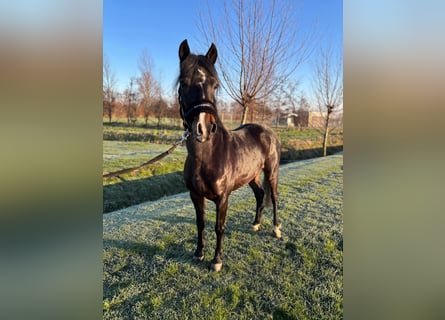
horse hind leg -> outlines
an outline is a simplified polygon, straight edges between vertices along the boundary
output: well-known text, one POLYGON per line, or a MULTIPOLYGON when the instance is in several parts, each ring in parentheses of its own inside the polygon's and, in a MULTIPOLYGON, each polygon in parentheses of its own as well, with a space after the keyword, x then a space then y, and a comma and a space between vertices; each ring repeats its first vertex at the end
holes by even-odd
POLYGON ((253 231, 258 231, 262 221, 262 217, 264 206, 264 195, 265 193, 262 187, 260 182, 259 175, 257 175, 253 180, 249 182, 249 186, 251 187, 255 195, 256 201, 256 212, 255 219, 252 226, 253 231))
POLYGON ((281 226, 282 226, 279 218, 278 215, 277 205, 278 199, 277 185, 278 183, 277 179, 273 179, 275 180, 271 183, 271 197, 273 209, 273 219, 274 227, 273 231, 274 235, 277 239, 282 237, 281 232, 281 226))
POLYGON ((266 197, 270 196, 273 212, 273 222, 274 226, 273 233, 276 238, 282 238, 281 229, 281 223, 278 214, 277 203, 278 205, 278 166, 273 172, 265 173, 265 183, 267 186, 266 190, 268 194, 267 193, 266 197))

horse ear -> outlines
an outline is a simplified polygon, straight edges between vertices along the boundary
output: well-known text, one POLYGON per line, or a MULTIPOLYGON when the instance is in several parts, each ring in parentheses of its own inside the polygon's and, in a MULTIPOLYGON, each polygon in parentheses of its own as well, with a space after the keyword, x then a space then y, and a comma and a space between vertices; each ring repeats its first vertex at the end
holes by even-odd
POLYGON ((179 54, 180 62, 184 61, 190 54, 190 49, 188 44, 187 39, 186 39, 182 41, 179 48, 179 54))
POLYGON ((207 53, 206 52, 206 57, 214 64, 216 62, 217 56, 217 51, 216 46, 212 43, 207 53))

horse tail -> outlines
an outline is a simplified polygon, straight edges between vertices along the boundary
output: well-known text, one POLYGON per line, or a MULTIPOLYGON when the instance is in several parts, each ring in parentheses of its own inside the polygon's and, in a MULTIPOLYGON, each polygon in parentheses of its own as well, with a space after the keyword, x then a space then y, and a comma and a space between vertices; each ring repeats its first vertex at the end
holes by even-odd
POLYGON ((263 204, 264 206, 269 208, 272 206, 271 187, 270 183, 268 179, 264 178, 263 181, 264 196, 263 200, 263 204))

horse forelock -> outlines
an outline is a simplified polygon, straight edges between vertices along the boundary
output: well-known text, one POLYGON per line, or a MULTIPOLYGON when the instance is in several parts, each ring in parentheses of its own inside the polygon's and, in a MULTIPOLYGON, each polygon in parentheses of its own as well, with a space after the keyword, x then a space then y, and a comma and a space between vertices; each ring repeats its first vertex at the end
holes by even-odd
MULTIPOLYGON (((185 60, 180 63, 180 73, 177 82, 179 86, 181 81, 191 81, 195 73, 195 71, 199 70, 203 71, 209 75, 209 76, 214 78, 215 80, 219 82, 219 78, 215 67, 209 60, 209 59, 202 55, 198 55, 190 54, 185 60)), ((207 78, 207 75, 204 76, 207 78)))

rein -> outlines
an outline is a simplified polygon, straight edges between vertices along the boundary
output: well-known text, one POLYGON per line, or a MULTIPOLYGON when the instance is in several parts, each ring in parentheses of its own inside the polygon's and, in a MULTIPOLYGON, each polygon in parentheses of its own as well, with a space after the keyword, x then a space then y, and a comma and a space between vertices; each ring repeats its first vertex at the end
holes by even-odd
POLYGON ((183 134, 180 141, 175 142, 168 150, 147 161, 136 167, 129 168, 116 171, 112 172, 107 172, 103 173, 103 179, 114 177, 117 177, 121 179, 120 175, 131 172, 134 172, 139 170, 145 166, 146 166, 160 160, 168 155, 173 152, 176 147, 186 141, 190 135, 190 133, 187 129, 183 134))

